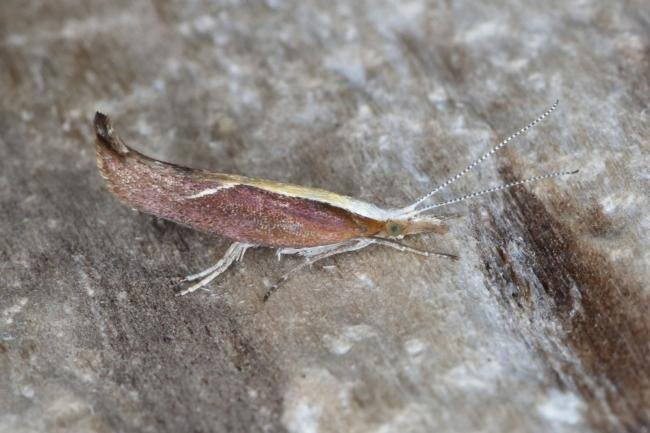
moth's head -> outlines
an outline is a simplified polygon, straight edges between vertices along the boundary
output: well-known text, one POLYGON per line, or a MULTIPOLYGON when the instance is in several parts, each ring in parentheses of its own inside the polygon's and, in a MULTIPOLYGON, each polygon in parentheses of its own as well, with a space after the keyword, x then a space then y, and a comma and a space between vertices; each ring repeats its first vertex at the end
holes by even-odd
POLYGON ((401 238, 405 236, 428 233, 445 234, 448 229, 441 218, 433 216, 414 216, 410 217, 398 217, 385 221, 382 231, 377 236, 388 238, 401 238))

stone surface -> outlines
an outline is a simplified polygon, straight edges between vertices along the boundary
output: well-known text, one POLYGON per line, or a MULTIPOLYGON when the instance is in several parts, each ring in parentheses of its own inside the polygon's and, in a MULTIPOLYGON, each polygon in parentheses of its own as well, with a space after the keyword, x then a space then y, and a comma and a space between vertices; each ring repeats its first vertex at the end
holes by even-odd
POLYGON ((645 1, 378 1, 138 2, 3 0, 0 15, 0 432, 219 432, 224 431, 355 432, 648 432, 650 419, 649 194, 650 11, 645 1), (440 197, 549 171, 581 167, 579 175, 509 191, 443 210, 462 214, 445 237, 425 236, 408 240, 413 246, 460 253, 459 263, 417 257, 377 247, 332 259, 294 277, 265 304, 259 302, 267 284, 296 262, 292 257, 279 263, 271 250, 256 249, 206 291, 178 299, 168 277, 194 272, 212 263, 227 247, 227 242, 133 212, 117 203, 105 190, 95 168, 91 120, 96 108, 111 114, 128 142, 148 154, 177 163, 321 187, 387 205, 403 205, 450 175, 501 138, 529 121, 558 97, 562 102, 556 115, 440 197))

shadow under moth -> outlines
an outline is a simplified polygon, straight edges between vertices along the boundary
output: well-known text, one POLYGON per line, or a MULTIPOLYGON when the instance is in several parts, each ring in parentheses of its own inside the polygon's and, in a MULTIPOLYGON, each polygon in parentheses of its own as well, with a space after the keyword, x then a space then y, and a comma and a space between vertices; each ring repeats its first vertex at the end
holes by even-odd
POLYGON ((404 208, 386 209, 361 200, 320 189, 184 167, 150 158, 127 146, 115 132, 107 115, 97 112, 94 119, 97 162, 100 171, 111 193, 127 206, 210 234, 222 236, 233 241, 223 257, 213 266, 183 279, 185 283, 196 282, 178 293, 184 295, 206 286, 232 264, 242 259, 247 249, 253 247, 275 248, 279 257, 286 254, 298 255, 304 258, 303 262, 285 274, 265 292, 264 300, 293 273, 322 259, 346 252, 356 251, 374 244, 382 245, 402 251, 425 256, 435 255, 455 259, 454 255, 415 249, 399 241, 406 236, 428 233, 445 234, 444 218, 428 213, 434 209, 518 185, 573 173, 569 172, 551 173, 489 188, 439 203, 425 204, 438 192, 466 174, 515 138, 525 133, 553 112, 557 106, 557 100, 551 107, 530 123, 511 135, 465 168, 404 208))

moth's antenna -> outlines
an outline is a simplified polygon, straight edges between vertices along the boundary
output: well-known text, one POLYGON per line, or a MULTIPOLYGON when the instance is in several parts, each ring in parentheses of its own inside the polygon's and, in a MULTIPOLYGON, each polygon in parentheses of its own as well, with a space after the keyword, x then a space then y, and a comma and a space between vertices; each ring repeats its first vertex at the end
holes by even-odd
POLYGON ((512 134, 479 158, 471 163, 464 169, 448 179, 431 191, 419 198, 412 204, 403 209, 403 211, 408 212, 415 211, 420 204, 442 189, 453 183, 459 179, 507 144, 514 139, 528 131, 552 113, 557 107, 560 100, 556 100, 554 104, 534 120, 516 132, 512 134))
POLYGON ((529 178, 505 184, 490 188, 470 193, 466 195, 443 202, 430 205, 420 209, 410 212, 405 216, 410 217, 427 211, 436 208, 453 204, 483 195, 507 189, 515 186, 551 178, 578 173, 578 169, 573 171, 568 171, 556 172, 529 178))

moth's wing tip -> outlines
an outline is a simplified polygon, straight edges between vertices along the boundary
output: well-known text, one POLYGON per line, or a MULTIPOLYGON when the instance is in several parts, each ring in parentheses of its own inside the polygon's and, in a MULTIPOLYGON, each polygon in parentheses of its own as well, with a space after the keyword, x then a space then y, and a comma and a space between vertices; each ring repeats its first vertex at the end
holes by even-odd
POLYGON ((103 141, 109 141, 111 135, 112 125, 109 116, 96 110, 93 123, 95 132, 97 138, 103 141))
POLYGON ((124 155, 128 153, 129 149, 115 133, 109 116, 99 111, 96 111, 93 122, 96 136, 99 143, 110 148, 119 154, 124 155))

